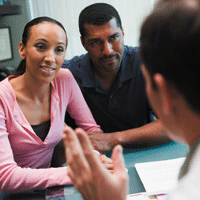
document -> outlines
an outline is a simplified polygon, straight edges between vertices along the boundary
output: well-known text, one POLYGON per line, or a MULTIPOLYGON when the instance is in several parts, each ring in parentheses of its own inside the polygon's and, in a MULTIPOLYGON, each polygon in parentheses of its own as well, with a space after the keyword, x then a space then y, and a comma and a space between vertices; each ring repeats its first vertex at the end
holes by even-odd
POLYGON ((152 195, 153 196, 146 196, 148 195, 144 192, 140 193, 130 194, 128 195, 126 200, 157 200, 156 196, 152 195))
POLYGON ((171 190, 177 186, 178 182, 178 177, 180 169, 183 164, 185 160, 185 156, 181 158, 167 160, 151 162, 139 163, 135 164, 136 171, 137 171, 146 191, 147 195, 166 194, 171 190))

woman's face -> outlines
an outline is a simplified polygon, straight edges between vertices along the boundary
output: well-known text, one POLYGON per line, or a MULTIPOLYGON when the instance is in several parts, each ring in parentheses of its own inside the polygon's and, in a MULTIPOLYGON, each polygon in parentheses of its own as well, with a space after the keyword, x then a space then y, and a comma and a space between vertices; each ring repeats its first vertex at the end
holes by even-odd
POLYGON ((34 79, 39 83, 49 83, 55 78, 61 67, 64 61, 67 43, 66 38, 66 34, 64 30, 58 25, 54 23, 50 22, 42 22, 42 23, 35 25, 31 27, 29 33, 29 37, 26 46, 20 41, 19 48, 19 52, 22 59, 26 59, 26 71, 24 75, 34 79))

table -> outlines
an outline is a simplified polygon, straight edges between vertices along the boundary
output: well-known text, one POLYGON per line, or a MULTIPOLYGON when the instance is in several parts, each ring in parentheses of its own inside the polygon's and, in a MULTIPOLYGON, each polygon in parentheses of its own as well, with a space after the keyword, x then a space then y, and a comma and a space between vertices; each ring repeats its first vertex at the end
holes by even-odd
MULTIPOLYGON (((129 182, 130 184, 129 189, 129 193, 132 194, 133 193, 144 192, 145 190, 136 171, 135 167, 134 167, 136 163, 164 160, 182 157, 186 156, 189 150, 188 146, 174 142, 170 142, 170 143, 149 148, 141 149, 124 149, 124 155, 126 166, 128 169, 128 173, 130 178, 129 182)), ((50 192, 53 194, 54 192, 54 195, 49 195, 48 200, 62 200, 67 199, 78 200, 82 199, 80 194, 77 191, 72 185, 68 186, 65 186, 63 191, 64 195, 60 195, 56 194, 56 189, 50 192)), ((30 192, 23 192, 25 193, 15 194, 4 194, 0 193, 0 199, 3 200, 8 200, 6 199, 12 200, 16 199, 25 200, 30 199, 43 200, 45 199, 44 194, 44 192, 36 192, 38 193, 30 192)), ((62 190, 58 189, 59 193, 62 190)), ((110 154, 111 153, 106 154, 109 156, 110 154)))

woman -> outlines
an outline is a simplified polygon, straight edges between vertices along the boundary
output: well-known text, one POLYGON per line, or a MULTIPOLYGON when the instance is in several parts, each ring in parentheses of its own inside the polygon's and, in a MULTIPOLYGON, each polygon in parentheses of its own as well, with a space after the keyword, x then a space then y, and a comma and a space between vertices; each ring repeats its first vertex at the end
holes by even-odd
POLYGON ((18 75, 13 75, 0 82, 0 191, 5 192, 20 192, 30 190, 42 190, 48 187, 59 185, 72 184, 67 172, 67 167, 54 168, 50 168, 51 160, 55 145, 61 140, 63 132, 65 111, 68 111, 75 120, 78 126, 82 127, 86 132, 101 131, 100 127, 95 122, 86 104, 78 86, 69 70, 64 69, 60 69, 65 57, 65 53, 67 45, 67 37, 65 29, 60 23, 53 19, 46 17, 41 17, 31 20, 25 27, 23 34, 22 40, 19 44, 19 53, 22 60, 17 70, 18 75))

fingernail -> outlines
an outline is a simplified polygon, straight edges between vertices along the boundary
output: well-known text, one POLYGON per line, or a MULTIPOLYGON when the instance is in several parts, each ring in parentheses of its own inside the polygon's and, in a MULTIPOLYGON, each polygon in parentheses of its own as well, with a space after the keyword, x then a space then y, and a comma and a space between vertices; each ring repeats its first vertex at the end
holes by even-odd
POLYGON ((119 145, 118 152, 119 153, 123 153, 123 149, 121 145, 119 145))

